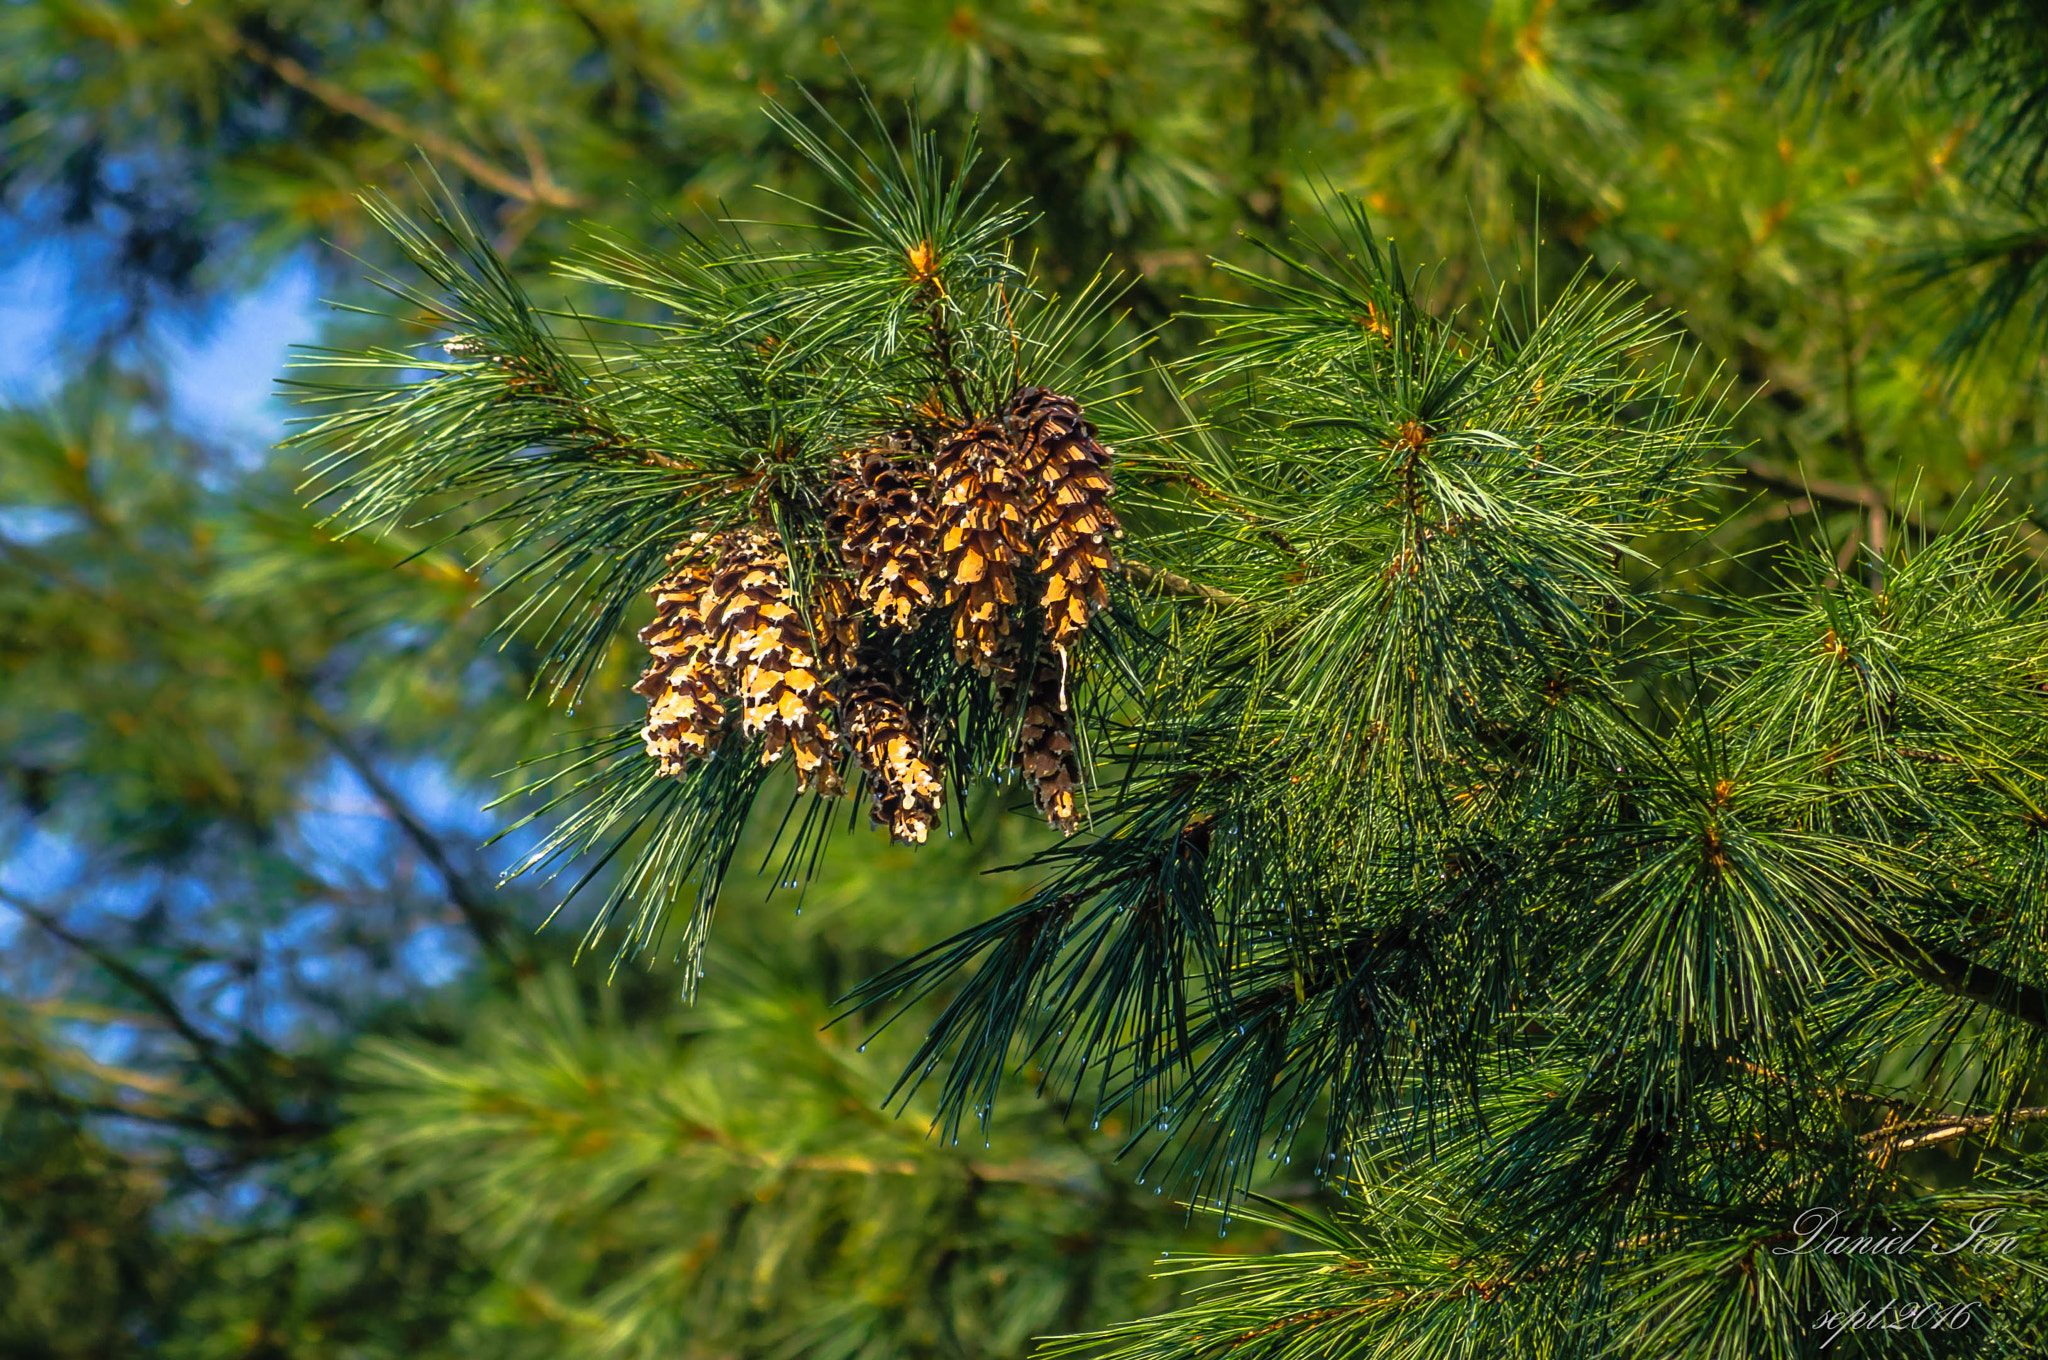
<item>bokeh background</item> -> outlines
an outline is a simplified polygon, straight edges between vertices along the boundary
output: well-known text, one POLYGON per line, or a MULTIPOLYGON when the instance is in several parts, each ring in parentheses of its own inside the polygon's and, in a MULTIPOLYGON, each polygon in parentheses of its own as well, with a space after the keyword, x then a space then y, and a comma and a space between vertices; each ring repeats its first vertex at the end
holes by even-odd
MULTIPOLYGON (((1176 311, 1229 288, 1208 262, 1299 230, 1321 194, 1356 194, 1442 306, 1473 302, 1504 277, 1556 288, 1581 269, 1630 279, 1677 316, 1700 384, 1725 391, 1742 440, 1714 542, 1743 548, 1758 580, 1790 535, 1822 535, 1851 564, 1861 543, 1925 531, 1986 487, 2035 501, 2048 452, 2036 310, 2048 239, 2031 178, 1986 171, 1968 61, 1815 44, 1812 25, 1843 6, 1560 0, 992 0, 4 0, 0 36, 0 1355, 30 1357, 992 1357, 1171 1302, 1150 1260, 1186 1244, 1261 1252, 1279 1240, 1190 1222, 1114 1157, 1131 1131, 1063 1117, 1023 1073, 984 1146, 928 1138, 920 1095, 883 1103, 921 1024, 826 1023, 851 983, 1025 894, 1009 865, 1038 835, 999 793, 974 810, 974 834, 910 855, 856 823, 800 891, 773 862, 733 877, 696 1004, 657 953, 611 973, 606 950, 573 962, 588 904, 507 871, 534 837, 498 799, 530 762, 632 712, 630 637, 590 709, 569 714, 527 697, 535 659, 457 543, 333 538, 303 499, 280 389, 296 345, 419 342, 367 281, 394 260, 356 200, 367 187, 416 203, 427 165, 447 179, 542 299, 601 308, 549 264, 598 228, 655 246, 720 214, 818 230, 799 200, 822 192, 761 115, 769 98, 856 121, 862 82, 896 133, 911 99, 952 147, 975 125, 1001 193, 1033 200, 1040 262, 1057 281, 1122 271, 1134 317, 1169 358, 1194 330, 1176 311)), ((2025 4, 1948 5, 2038 45, 2025 4)), ((1312 1198, 1282 1170, 1269 1193, 1312 1198)))

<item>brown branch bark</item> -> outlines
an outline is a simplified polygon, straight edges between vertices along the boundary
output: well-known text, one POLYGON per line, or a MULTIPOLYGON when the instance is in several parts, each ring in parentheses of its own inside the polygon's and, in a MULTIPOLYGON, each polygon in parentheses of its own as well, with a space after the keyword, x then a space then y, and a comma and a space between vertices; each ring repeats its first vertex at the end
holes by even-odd
MULTIPOLYGON (((1742 467, 1753 479, 1773 489, 1820 501, 1863 510, 1908 524, 1917 531, 1931 535, 1939 531, 1918 509, 1901 509, 1874 488, 1826 479, 1809 478, 1799 470, 1785 468, 1760 458, 1748 458, 1741 461, 1742 467)), ((2048 565, 2048 544, 2031 524, 2023 520, 2013 526, 2027 530, 2017 539, 2021 551, 2037 563, 2048 565)))
POLYGON ((2048 1030, 2048 992, 1943 948, 1926 944, 1892 927, 1876 925, 1873 942, 1891 961, 1922 981, 1951 996, 1971 1001, 2040 1029, 2048 1030))
POLYGON ((1952 1140, 2003 1125, 2035 1122, 2048 1118, 2048 1107, 2032 1107, 2013 1111, 2005 1116, 1991 1115, 1959 1117, 1896 1124, 1864 1135, 1862 1141, 1873 1146, 1870 1155, 1874 1157, 1889 1155, 1952 1140))
MULTIPOLYGON (((1883 497, 1873 489, 1849 483, 1809 477, 1798 471, 1781 467, 1759 458, 1742 459, 1742 466, 1753 478, 1773 488, 1839 504, 1867 509, 1887 505, 1883 497)), ((1921 524, 1916 511, 1912 521, 1921 524)))
POLYGON ((424 150, 431 156, 457 165, 479 183, 515 199, 565 209, 588 207, 587 198, 554 182, 533 152, 528 153, 534 172, 524 177, 509 171, 460 141, 415 125, 374 101, 316 74, 291 57, 274 52, 208 14, 199 18, 209 37, 221 49, 242 55, 266 68, 282 80, 324 104, 424 150))
POLYGON ((1908 1107, 1911 1103, 1905 1099, 1843 1089, 1826 1090, 1797 1082, 1790 1077, 1773 1069, 1741 1058, 1730 1057, 1731 1064, 1754 1075, 1782 1083, 1807 1095, 1882 1106, 1895 1110, 1908 1107))

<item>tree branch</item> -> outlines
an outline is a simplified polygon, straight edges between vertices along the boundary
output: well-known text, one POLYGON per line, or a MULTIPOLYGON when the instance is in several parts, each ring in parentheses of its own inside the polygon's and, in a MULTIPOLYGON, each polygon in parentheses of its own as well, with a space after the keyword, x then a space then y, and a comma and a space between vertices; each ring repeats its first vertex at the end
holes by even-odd
POLYGON ((1880 1157, 1953 1140, 2002 1125, 2034 1122, 2048 1118, 2048 1107, 2033 1107, 2013 1111, 2007 1115, 1966 1116, 1892 1125, 1864 1135, 1862 1142, 1873 1145, 1870 1156, 1880 1157))
POLYGON ((252 1085, 219 1055, 220 1044, 195 1026, 173 999, 157 982, 97 943, 72 931, 53 913, 11 891, 0 889, 0 901, 69 947, 87 956, 156 1011, 192 1050, 197 1061, 240 1103, 251 1124, 266 1132, 281 1132, 288 1126, 271 1104, 260 1097, 252 1085))
POLYGON ((510 963, 511 957, 505 940, 501 913, 480 895, 441 842, 366 754, 327 712, 309 697, 301 698, 301 714, 363 782, 398 827, 442 879, 445 892, 482 948, 501 963, 510 963))
MULTIPOLYGON (((1759 458, 1742 459, 1742 468, 1755 480, 1774 489, 1807 498, 1865 510, 1907 523, 1919 532, 1931 535, 1940 532, 1919 509, 1898 507, 1874 488, 1830 480, 1806 477, 1803 470, 1788 469, 1759 458)), ((2015 522, 2030 531, 2017 539, 2020 550, 2037 563, 2048 565, 2048 542, 2042 542, 2040 532, 2029 521, 2022 520, 2015 522)))
MULTIPOLYGON (((1800 470, 1787 469, 1758 458, 1742 459, 1743 469, 1757 480, 1775 489, 1853 507, 1890 509, 1888 501, 1874 489, 1849 483, 1808 477, 1800 470)), ((1919 527, 1925 526, 1916 511, 1910 518, 1919 527)))
POLYGON ((459 166, 479 183, 520 201, 567 209, 588 207, 587 198, 555 183, 531 150, 528 157, 534 173, 522 177, 505 169, 463 143, 426 128, 417 127, 386 108, 334 82, 313 73, 295 59, 269 50, 209 14, 199 18, 210 39, 222 49, 243 55, 274 73, 278 78, 336 110, 356 118, 400 140, 410 142, 431 155, 459 166))
POLYGON ((1888 925, 1876 924, 1874 943, 1896 964, 1924 982, 1949 995, 1979 1004, 2039 1029, 2048 1030, 2048 992, 1943 948, 1926 944, 1888 925))

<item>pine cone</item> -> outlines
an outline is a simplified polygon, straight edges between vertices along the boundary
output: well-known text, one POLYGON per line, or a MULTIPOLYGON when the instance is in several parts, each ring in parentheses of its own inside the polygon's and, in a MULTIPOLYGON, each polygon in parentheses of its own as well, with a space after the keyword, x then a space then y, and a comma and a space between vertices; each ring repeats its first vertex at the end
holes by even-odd
POLYGON ((735 533, 712 574, 706 597, 706 617, 714 636, 712 658, 736 689, 742 705, 742 732, 763 737, 762 764, 774 763, 788 750, 795 758, 799 791, 842 792, 831 748, 837 736, 824 713, 834 700, 825 683, 809 630, 790 599, 787 558, 774 536, 751 530, 735 533))
POLYGON ((955 659, 987 673, 992 667, 1002 638, 1010 631, 1007 607, 1016 604, 1015 572, 1019 561, 1027 561, 1025 498, 1026 486, 1000 426, 984 421, 953 434, 940 445, 934 462, 933 489, 943 533, 938 550, 947 604, 952 605, 955 659))
POLYGON ((722 697, 727 688, 713 660, 713 635, 704 613, 705 593, 712 577, 712 566, 724 550, 724 542, 700 533, 668 555, 669 573, 650 589, 656 604, 656 619, 638 634, 653 658, 633 690, 649 698, 648 716, 641 733, 648 755, 659 762, 662 776, 683 774, 690 760, 706 756, 721 738, 726 714, 722 697))
POLYGON ((1028 486, 1028 532, 1035 549, 1033 568, 1045 581, 1042 603, 1053 646, 1063 653, 1107 600, 1105 575, 1113 565, 1107 539, 1119 531, 1119 522, 1107 504, 1112 485, 1107 469, 1111 456, 1073 399, 1036 386, 1018 390, 1008 407, 1007 426, 1028 486))
POLYGON ((884 623, 905 629, 917 613, 934 603, 932 549, 936 533, 933 506, 918 484, 924 479, 911 460, 912 439, 905 431, 850 459, 835 488, 834 508, 828 519, 828 533, 837 540, 841 557, 853 575, 859 595, 884 623))
POLYGON ((1077 748, 1065 709, 1063 658, 1047 651, 1038 658, 1019 732, 1016 763, 1024 778, 1032 784, 1035 805, 1053 827, 1069 837, 1080 827, 1075 792, 1082 781, 1077 748))
POLYGON ((873 790, 870 811, 872 825, 887 825, 895 841, 923 844, 937 819, 944 791, 937 771, 924 760, 920 726, 914 721, 896 678, 883 668, 869 667, 854 677, 843 711, 847 735, 873 790))
POLYGON ((816 642, 819 656, 827 673, 849 675, 856 667, 855 655, 861 640, 860 620, 853 588, 842 578, 835 576, 820 576, 813 579, 811 586, 813 613, 811 633, 816 642))

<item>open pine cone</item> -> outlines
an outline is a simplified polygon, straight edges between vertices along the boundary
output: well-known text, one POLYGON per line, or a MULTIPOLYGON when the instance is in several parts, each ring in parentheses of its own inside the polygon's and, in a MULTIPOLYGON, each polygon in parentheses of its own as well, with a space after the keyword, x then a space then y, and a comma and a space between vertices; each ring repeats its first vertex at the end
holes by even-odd
POLYGON ((806 623, 790 598, 787 558, 774 536, 749 529, 734 533, 710 578, 704 613, 714 632, 713 661, 730 680, 741 702, 742 732, 763 738, 761 763, 773 763, 787 751, 795 760, 799 790, 842 791, 832 749, 837 737, 824 712, 833 702, 806 623))
POLYGON ((1064 659, 1049 650, 1040 654, 1033 668, 1018 740, 1016 764, 1033 791, 1035 805, 1051 826, 1070 837, 1080 826, 1075 793, 1082 782, 1078 751, 1066 710, 1064 659))
POLYGON ((1011 628, 1007 610, 1017 602, 1015 575, 1018 564, 1027 560, 1025 485, 1001 426, 983 421, 951 435, 940 445, 934 463, 933 486, 942 528, 938 555, 947 603, 952 606, 955 659, 986 673, 993 669, 1000 644, 1011 628))
POLYGON ((938 817, 944 793, 938 771, 925 761, 921 725, 915 721, 898 676, 877 659, 849 679, 849 690, 842 712, 848 740, 860 762, 871 789, 870 817, 873 825, 888 827, 894 840, 923 844, 938 817))
POLYGON ((1119 531, 1119 522, 1107 503, 1113 486, 1107 469, 1111 457, 1073 399, 1033 385, 1019 390, 1009 405, 1005 420, 1027 485, 1028 536, 1035 549, 1032 567, 1044 580, 1042 603, 1053 646, 1063 653, 1107 601, 1106 574, 1113 568, 1108 539, 1119 531))
POLYGON ((826 527, 853 578, 858 595, 884 624, 907 629, 917 613, 935 603, 933 550, 937 526, 923 471, 913 463, 913 443, 907 432, 901 432, 852 457, 834 487, 833 508, 826 527))
POLYGON ((650 652, 652 660, 633 689, 650 700, 642 737, 648 755, 658 761, 663 776, 681 775, 691 760, 707 755, 722 735, 726 712, 722 699, 723 681, 713 657, 714 636, 703 612, 713 566, 725 548, 723 541, 700 533, 669 555, 670 572, 652 587, 657 617, 637 635, 650 652))

